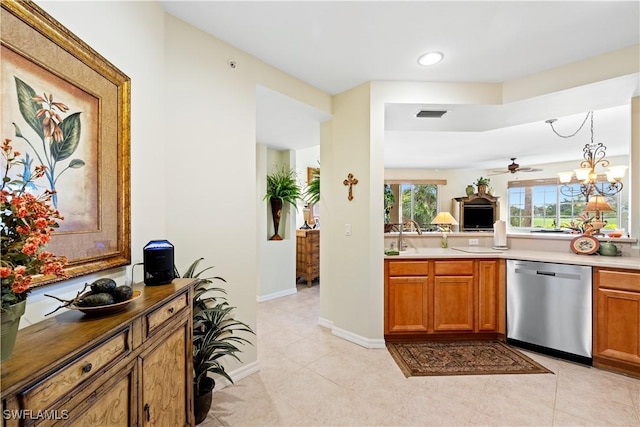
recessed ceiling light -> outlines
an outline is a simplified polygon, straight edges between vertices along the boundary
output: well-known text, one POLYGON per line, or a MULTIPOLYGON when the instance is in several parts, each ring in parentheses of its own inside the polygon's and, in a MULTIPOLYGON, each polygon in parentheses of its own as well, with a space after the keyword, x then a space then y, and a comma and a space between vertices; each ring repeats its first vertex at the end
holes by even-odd
POLYGON ((425 66, 429 65, 433 65, 439 62, 443 59, 443 54, 440 52, 431 52, 423 55, 418 59, 418 63, 425 66))

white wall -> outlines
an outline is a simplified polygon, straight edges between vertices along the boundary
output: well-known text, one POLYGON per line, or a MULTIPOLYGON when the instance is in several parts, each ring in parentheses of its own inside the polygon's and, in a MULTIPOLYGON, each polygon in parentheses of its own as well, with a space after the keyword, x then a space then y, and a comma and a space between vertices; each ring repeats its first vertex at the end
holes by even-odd
MULTIPOLYGON (((166 190, 166 181, 172 179, 165 166, 166 149, 164 123, 166 99, 163 94, 164 78, 162 71, 164 67, 164 47, 163 42, 164 12, 156 2, 75 2, 37 1, 38 5, 69 29, 131 78, 131 225, 132 263, 142 262, 142 248, 148 241, 166 237, 166 211, 168 194, 166 190)), ((42 294, 46 293, 65 298, 73 298, 86 282, 90 282, 99 277, 112 277, 119 285, 131 280, 130 268, 118 268, 32 290, 28 300, 26 312, 21 321, 21 327, 44 320, 43 315, 59 306, 56 301, 42 294)), ((142 280, 142 267, 136 267, 136 281, 142 280)))
MULTIPOLYGON (((237 317, 255 327, 256 313, 255 297, 259 278, 256 159, 255 136, 255 86, 259 84, 331 114, 333 98, 166 14, 157 3, 121 1, 99 2, 38 1, 39 5, 132 78, 132 148, 131 152, 132 262, 141 261, 143 245, 151 239, 166 238, 176 244, 176 264, 181 271, 197 257, 204 256, 208 265, 215 265, 215 273, 227 279, 231 304, 238 306, 237 317), (230 70, 227 61, 234 58, 239 67, 230 70)), ((382 226, 382 186, 383 182, 384 102, 498 104, 638 71, 637 54, 623 52, 568 66, 502 84, 411 82, 371 82, 334 97, 336 108, 334 121, 321 124, 322 194, 321 274, 322 278, 321 315, 338 332, 366 345, 379 346, 383 331, 382 226), (352 202, 348 202, 342 181, 350 171, 359 179, 352 202), (352 236, 344 236, 344 223, 352 224, 352 236)), ((86 282, 105 275, 124 283, 129 270, 122 268, 69 281, 32 292, 23 323, 39 321, 44 313, 58 304, 41 296, 45 292, 62 296, 73 294, 86 282)), ((638 171, 638 104, 636 100, 633 161, 638 171)), ((633 181, 635 213, 639 205, 640 180, 635 173, 633 181)), ((243 361, 256 361, 255 347, 243 350, 243 361)), ((468 183, 467 176, 456 186, 468 183)))
MULTIPOLYGON (((256 292, 260 278, 259 242, 264 242, 266 234, 258 230, 256 202, 258 191, 256 148, 256 86, 261 85, 307 103, 319 109, 330 108, 329 96, 188 25, 167 14, 165 30, 166 73, 167 79, 164 94, 167 100, 168 116, 167 145, 178 142, 176 155, 183 154, 179 162, 171 162, 171 175, 177 178, 170 181, 167 190, 176 209, 166 218, 169 237, 174 239, 181 249, 178 259, 189 261, 198 256, 205 256, 216 268, 216 273, 227 279, 230 303, 238 307, 236 317, 256 327, 256 292), (230 68, 227 63, 231 58, 237 63, 237 68, 230 68)), ((255 347, 243 350, 243 361, 256 359, 255 347)))
MULTIPOLYGON (((142 247, 150 240, 164 238, 170 240, 176 247, 176 265, 181 272, 198 257, 205 257, 203 266, 214 265, 213 273, 226 278, 230 304, 237 306, 236 317, 256 327, 256 291, 259 279, 258 270, 256 197, 257 193, 255 120, 256 105, 255 94, 258 83, 327 113, 331 113, 331 97, 325 93, 289 76, 163 12, 157 2, 112 1, 108 2, 71 2, 41 1, 40 6, 129 76, 132 82, 131 165, 131 222, 133 263, 142 261, 142 247), (232 58, 239 64, 236 69, 228 68, 227 61, 232 58)), ((47 293, 63 297, 75 296, 85 282, 100 277, 111 277, 121 284, 129 278, 130 269, 120 268, 45 287, 32 292, 21 326, 43 320, 42 314, 56 307, 58 302, 41 295, 47 293)), ((245 346, 241 357, 244 362, 254 362, 257 357, 255 346, 245 346)), ((142 270, 138 266, 135 280, 140 282, 142 270)), ((230 368, 238 364, 231 361, 230 368)))
POLYGON ((371 148, 370 119, 370 84, 364 84, 334 97, 333 119, 330 124, 323 124, 321 131, 321 230, 320 237, 321 316, 333 329, 333 333, 344 337, 367 347, 384 347, 381 330, 383 307, 378 292, 382 291, 382 251, 376 252, 376 248, 383 246, 382 225, 382 215, 374 213, 374 206, 379 204, 381 213, 382 200, 372 199, 378 196, 375 186, 382 188, 382 145, 374 154, 371 148), (353 200, 348 200, 348 188, 342 183, 351 172, 359 183, 353 187, 353 200), (351 235, 345 235, 345 228, 348 224, 351 228, 351 235))

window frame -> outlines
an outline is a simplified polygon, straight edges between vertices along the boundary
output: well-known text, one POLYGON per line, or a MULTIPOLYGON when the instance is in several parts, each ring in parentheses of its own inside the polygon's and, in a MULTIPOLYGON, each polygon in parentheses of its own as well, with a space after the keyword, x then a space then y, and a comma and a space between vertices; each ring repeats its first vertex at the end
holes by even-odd
MULTIPOLYGON (((585 199, 576 201, 576 197, 567 196, 561 193, 561 187, 565 185, 580 185, 580 182, 574 179, 570 183, 566 184, 559 183, 556 178, 541 179, 516 181, 508 181, 507 186, 507 227, 509 232, 530 232, 536 230, 548 230, 551 228, 541 227, 536 227, 533 225, 536 219, 535 208, 532 195, 531 218, 532 225, 528 227, 518 226, 512 226, 512 216, 511 212, 512 204, 512 195, 511 190, 515 188, 554 187, 556 191, 555 204, 555 216, 554 220, 556 224, 555 229, 567 228, 569 227, 562 227, 562 212, 561 205, 563 200, 567 198, 571 198, 572 211, 576 203, 586 203, 585 199)), ((613 204, 615 204, 615 218, 618 228, 625 228, 620 226, 623 220, 622 197, 621 191, 613 196, 608 196, 608 199, 613 199, 613 204)), ((607 183, 606 175, 598 175, 598 182, 607 183)), ((601 233, 606 234, 614 230, 602 228, 601 233)), ((610 216, 610 214, 601 213, 602 216, 610 216)))

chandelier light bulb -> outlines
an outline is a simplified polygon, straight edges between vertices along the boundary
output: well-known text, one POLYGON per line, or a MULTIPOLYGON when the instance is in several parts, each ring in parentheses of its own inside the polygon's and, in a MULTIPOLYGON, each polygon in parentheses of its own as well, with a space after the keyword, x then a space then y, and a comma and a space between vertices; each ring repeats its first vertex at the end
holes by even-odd
POLYGON ((617 165, 619 166, 613 166, 608 169, 607 174, 608 180, 610 176, 612 179, 613 177, 614 181, 618 181, 624 178, 626 172, 627 166, 621 165, 617 165))
POLYGON ((565 184, 571 182, 573 176, 573 172, 559 172, 558 174, 560 182, 565 184))
POLYGON ((576 178, 580 181, 588 181, 592 170, 591 168, 581 168, 573 170, 576 176, 576 178))

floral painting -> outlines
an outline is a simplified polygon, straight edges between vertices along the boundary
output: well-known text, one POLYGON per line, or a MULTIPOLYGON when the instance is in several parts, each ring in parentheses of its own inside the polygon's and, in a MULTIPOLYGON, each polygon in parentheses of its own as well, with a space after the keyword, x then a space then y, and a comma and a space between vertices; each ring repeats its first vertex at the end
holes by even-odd
POLYGON ((35 182, 34 192, 41 192, 46 189, 53 191, 52 203, 65 217, 58 232, 90 232, 98 229, 98 194, 97 136, 99 99, 58 77, 2 45, 0 54, 2 58, 2 135, 12 138, 14 146, 23 156, 26 165, 46 165, 46 175, 35 182))
MULTIPOLYGON (((31 194, 52 194, 50 201, 63 218, 47 243, 47 251, 66 255, 68 262, 64 268, 65 276, 72 278, 131 264, 130 203, 130 145, 131 79, 94 49, 33 2, 4 0, 0 4, 0 57, 0 84, 2 91, 0 102, 0 140, 11 139, 12 153, 17 152, 15 161, 20 167, 11 168, 8 182, 24 177, 29 186, 24 190, 31 194), (34 170, 44 170, 44 174, 30 175, 34 170)), ((63 279, 33 276, 33 286, 41 286, 63 279)))

